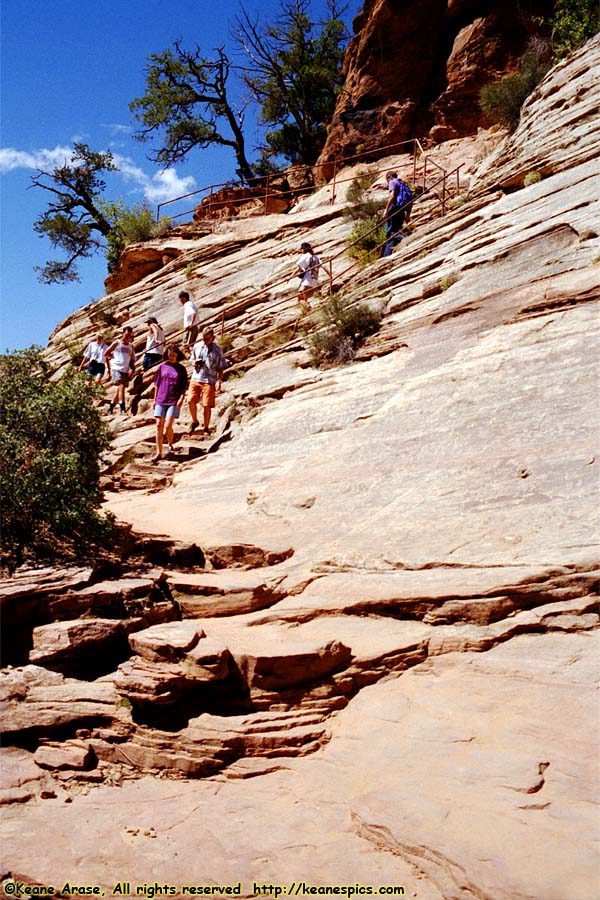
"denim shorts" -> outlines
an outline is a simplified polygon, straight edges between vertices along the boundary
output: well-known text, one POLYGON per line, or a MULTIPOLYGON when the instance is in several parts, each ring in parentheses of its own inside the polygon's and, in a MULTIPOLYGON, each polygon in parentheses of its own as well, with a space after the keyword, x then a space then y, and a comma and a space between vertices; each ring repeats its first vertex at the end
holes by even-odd
POLYGON ((105 371, 105 364, 91 359, 87 366, 87 373, 90 378, 97 377, 98 375, 103 376, 105 371))
POLYGON ((154 410, 154 416, 158 418, 179 418, 180 414, 180 408, 176 405, 170 406, 156 403, 154 410))

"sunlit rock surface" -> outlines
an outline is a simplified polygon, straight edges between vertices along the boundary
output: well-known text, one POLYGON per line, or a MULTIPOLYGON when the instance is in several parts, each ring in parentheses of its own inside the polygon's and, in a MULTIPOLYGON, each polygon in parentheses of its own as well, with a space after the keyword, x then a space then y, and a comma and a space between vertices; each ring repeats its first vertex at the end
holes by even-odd
MULTIPOLYGON (((178 467, 164 491, 115 491, 106 505, 148 538, 136 558, 124 558, 110 578, 85 568, 28 575, 2 587, 12 635, 20 635, 22 656, 1 676, 5 749, 2 838, 6 868, 46 884, 97 883, 110 893, 117 881, 236 884, 250 897, 254 883, 400 885, 417 899, 582 900, 594 894, 600 869, 593 838, 597 817, 598 501, 597 357, 600 290, 600 175, 596 156, 600 41, 594 40, 549 75, 527 104, 521 127, 468 172, 470 192, 443 217, 416 228, 391 257, 351 276, 353 291, 384 306, 383 326, 347 367, 312 369, 301 341, 227 383, 221 406, 234 402, 244 411, 227 425, 229 440, 178 467), (59 672, 31 665, 33 655, 53 648, 73 627, 93 630, 98 619, 128 633, 103 673, 59 672)), ((197 239, 173 265, 117 295, 119 308, 139 316, 160 307, 174 327, 180 313, 166 303, 182 285, 185 260, 205 258, 208 302, 234 289, 236 261, 255 242, 245 287, 284 272, 294 245, 312 231, 333 252, 345 235, 341 204, 328 205, 327 186, 292 214, 236 223, 227 233, 197 239)), ((261 304, 255 299, 247 316, 260 318, 261 304)))

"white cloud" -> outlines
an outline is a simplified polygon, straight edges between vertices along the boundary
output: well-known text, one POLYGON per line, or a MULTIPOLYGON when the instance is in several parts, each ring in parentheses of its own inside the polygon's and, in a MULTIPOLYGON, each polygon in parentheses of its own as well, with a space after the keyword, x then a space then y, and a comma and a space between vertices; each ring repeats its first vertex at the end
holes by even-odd
POLYGON ((196 188, 196 182, 193 176, 180 177, 174 169, 166 169, 155 174, 152 179, 152 184, 147 188, 146 193, 148 200, 155 202, 163 202, 177 197, 192 191, 196 188))
POLYGON ((145 199, 153 203, 158 203, 175 198, 194 190, 196 186, 196 182, 193 176, 180 177, 173 168, 163 170, 156 173, 151 177, 127 158, 115 155, 115 162, 126 181, 131 181, 137 184, 143 192, 145 199))
POLYGON ((100 127, 108 129, 112 132, 113 135, 120 134, 129 134, 133 131, 133 127, 129 125, 122 124, 116 123, 101 123, 100 127))
POLYGON ((64 164, 71 159, 73 152, 73 147, 58 146, 53 149, 41 149, 33 151, 23 151, 12 148, 0 148, 0 173, 6 173, 20 168, 31 169, 41 169, 48 170, 64 164))
MULTIPOLYGON (((129 158, 114 154, 114 162, 125 181, 132 182, 150 203, 158 203, 173 199, 194 190, 197 185, 193 176, 180 177, 173 168, 160 171, 150 176, 129 158)), ((52 149, 41 149, 33 151, 24 151, 11 148, 0 148, 0 173, 6 173, 20 168, 49 171, 71 160, 74 151, 72 147, 58 146, 52 149)))

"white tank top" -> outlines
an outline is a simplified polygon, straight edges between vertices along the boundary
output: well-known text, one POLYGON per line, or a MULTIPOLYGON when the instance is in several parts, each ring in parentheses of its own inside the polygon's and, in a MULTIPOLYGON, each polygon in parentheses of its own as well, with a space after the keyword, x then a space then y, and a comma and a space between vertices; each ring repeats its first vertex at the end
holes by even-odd
POLYGON ((158 339, 154 335, 151 331, 147 336, 146 343, 146 352, 156 354, 163 354, 165 349, 165 338, 163 329, 157 324, 155 326, 158 333, 158 339))

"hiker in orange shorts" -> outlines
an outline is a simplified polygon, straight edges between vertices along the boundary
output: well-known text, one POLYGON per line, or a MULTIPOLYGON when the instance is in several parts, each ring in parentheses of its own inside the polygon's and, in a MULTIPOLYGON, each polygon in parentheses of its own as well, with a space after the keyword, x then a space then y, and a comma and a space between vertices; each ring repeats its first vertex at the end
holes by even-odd
POLYGON ((227 362, 220 347, 214 342, 214 330, 209 327, 204 329, 202 339, 193 345, 191 359, 193 370, 188 395, 188 403, 192 421, 190 433, 199 427, 197 412, 198 401, 201 400, 203 411, 203 431, 206 436, 210 433, 210 426, 211 414, 216 402, 216 393, 220 390, 223 371, 227 368, 227 362))

